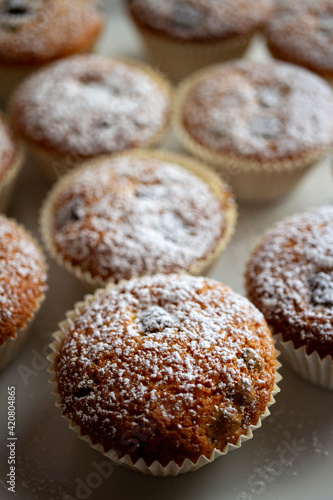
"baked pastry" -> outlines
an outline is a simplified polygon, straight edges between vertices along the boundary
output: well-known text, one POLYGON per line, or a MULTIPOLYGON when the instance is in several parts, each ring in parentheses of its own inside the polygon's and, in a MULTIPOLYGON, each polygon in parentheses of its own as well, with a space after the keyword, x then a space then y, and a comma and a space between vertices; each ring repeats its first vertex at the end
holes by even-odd
POLYGON ((116 152, 144 145, 149 146, 154 145, 162 139, 169 123, 171 110, 171 92, 169 84, 158 74, 148 67, 132 62, 113 59, 95 55, 77 56, 54 63, 34 74, 20 86, 11 101, 10 108, 11 121, 17 133, 42 165, 50 177, 55 178, 86 159, 103 154, 116 152))
POLYGON ((144 472, 159 475, 173 475, 200 467, 235 447, 239 447, 244 438, 252 436, 252 431, 267 413, 267 406, 273 402, 272 395, 276 393, 277 366, 274 347, 270 332, 262 315, 245 299, 218 282, 206 278, 183 275, 157 275, 134 280, 100 291, 75 307, 54 337, 50 359, 58 404, 76 432, 113 460, 144 472))
POLYGON ((95 0, 72 0, 68 1, 50 0, 0 0, 0 98, 6 98, 16 85, 32 71, 36 69, 41 65, 56 59, 77 53, 89 51, 95 43, 105 22, 95 0))
POLYGON ((175 122, 179 138, 185 148, 193 154, 210 163, 222 172, 233 188, 237 198, 244 201, 259 202, 276 199, 292 189, 306 171, 325 154, 332 145, 333 131, 333 95, 331 87, 322 79, 302 68, 285 63, 273 62, 262 63, 243 60, 210 67, 191 76, 180 85, 176 100, 175 122))
POLYGON ((41 231, 44 243, 50 254, 57 259, 58 263, 84 282, 94 287, 103 286, 110 280, 116 282, 138 276, 183 271, 193 274, 200 274, 211 266, 227 244, 234 230, 237 210, 233 197, 228 187, 210 170, 186 157, 164 152, 142 150, 110 157, 95 159, 61 179, 50 193, 43 207, 41 217, 41 231))
POLYGON ((183 0, 175 2, 167 2, 163 0, 127 0, 129 12, 145 43, 152 61, 172 78, 178 80, 197 69, 210 64, 236 58, 241 57, 247 48, 254 34, 266 20, 272 11, 273 4, 272 0, 235 0, 231 2, 224 0, 183 0))
POLYGON ((24 156, 23 149, 14 138, 12 132, 4 118, 0 115, 0 212, 6 211, 19 170, 23 162, 24 156))
POLYGON ((247 266, 246 285, 248 297, 263 314, 276 335, 280 337, 280 344, 282 352, 293 368, 303 376, 313 382, 333 389, 333 338, 332 334, 333 312, 333 206, 322 206, 288 218, 278 223, 265 234, 253 253, 247 266))
POLYGON ((25 230, 14 221, 0 214, 0 290, 1 294, 0 307, 0 369, 4 368, 13 358, 22 346, 27 336, 29 328, 44 298, 44 293, 46 289, 46 266, 43 253, 34 239, 25 230))
POLYGON ((333 36, 333 4, 332 0, 296 0, 292 2, 283 2, 278 5, 273 15, 269 19, 265 31, 268 47, 274 57, 297 64, 301 65, 327 79, 333 82, 333 48, 332 44, 333 36))

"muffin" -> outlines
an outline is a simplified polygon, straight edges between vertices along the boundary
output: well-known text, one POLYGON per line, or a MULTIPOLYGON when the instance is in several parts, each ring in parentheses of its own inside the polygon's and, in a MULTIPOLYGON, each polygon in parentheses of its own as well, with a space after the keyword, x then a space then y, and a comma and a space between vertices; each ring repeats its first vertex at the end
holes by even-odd
POLYGON ((224 0, 220 1, 212 0, 183 0, 176 2, 166 2, 162 0, 127 0, 129 13, 147 48, 151 61, 174 80, 179 80, 193 71, 210 64, 240 57, 244 54, 254 35, 266 20, 272 10, 273 4, 272 0, 235 0, 231 2, 224 0))
POLYGON ((0 212, 5 211, 9 203, 16 179, 20 168, 23 162, 24 155, 22 148, 14 138, 12 133, 8 125, 0 113, 0 212))
POLYGON ((263 314, 274 333, 280 340, 279 345, 286 360, 294 370, 313 383, 333 389, 333 338, 332 334, 333 314, 333 206, 322 206, 288 218, 278 223, 266 233, 254 251, 247 266, 246 277, 247 296, 263 314))
POLYGON ((103 17, 95 0, 74 0, 68 1, 50 0, 46 1, 40 0, 0 0, 0 98, 7 98, 19 81, 25 77, 31 72, 47 62, 77 53, 89 51, 93 46, 99 35, 103 26, 103 17))
POLYGON ((163 71, 174 80, 179 80, 193 71, 204 66, 234 58, 241 57, 247 48, 254 34, 266 20, 272 10, 273 2, 269 0, 235 0, 231 2, 224 0, 220 1, 212 0, 183 0, 176 2, 166 2, 162 0, 127 0, 128 9, 132 19, 140 34, 146 46, 152 61, 163 71))
POLYGON ((227 244, 233 232, 236 218, 236 206, 229 188, 209 169, 185 157, 163 152, 143 150, 95 159, 61 179, 52 190, 43 206, 41 216, 41 233, 46 248, 59 264, 91 287, 103 286, 110 280, 116 283, 122 280, 147 274, 183 272, 198 274, 208 270, 227 244))
POLYGON ((49 357, 59 405, 73 430, 110 459, 144 473, 158 475, 174 475, 196 469, 233 449, 252 436, 252 430, 261 424, 261 419, 269 413, 267 408, 274 400, 277 363, 271 334, 261 313, 244 298, 214 280, 186 275, 156 275, 133 280, 100 291, 76 306, 54 335, 53 354, 49 357))
POLYGON ((215 166, 225 177, 232 186, 237 198, 244 201, 265 202, 279 198, 293 188, 306 171, 324 155, 332 145, 333 117, 333 93, 329 85, 319 77, 302 68, 284 63, 274 62, 261 63, 250 61, 235 61, 222 65, 216 65, 201 71, 188 78, 180 85, 176 99, 175 123, 180 141, 188 151, 215 166))
POLYGON ((44 298, 44 293, 46 289, 46 266, 43 253, 34 239, 25 230, 14 221, 0 215, 0 290, 1 294, 0 307, 0 367, 1 371, 12 360, 24 343, 28 334, 29 328, 44 298))
POLYGON ((274 13, 268 21, 265 30, 268 47, 273 56, 280 59, 303 66, 313 71, 332 82, 333 80, 333 47, 332 43, 333 37, 333 2, 330 0, 298 0, 291 2, 284 2, 279 5, 274 13))
POLYGON ((153 146, 162 139, 169 124, 171 108, 171 92, 169 84, 158 74, 148 67, 136 63, 92 55, 87 56, 77 56, 56 62, 34 74, 20 86, 10 102, 10 118, 15 130, 50 177, 54 179, 82 161, 99 155, 116 152, 140 146, 153 146))

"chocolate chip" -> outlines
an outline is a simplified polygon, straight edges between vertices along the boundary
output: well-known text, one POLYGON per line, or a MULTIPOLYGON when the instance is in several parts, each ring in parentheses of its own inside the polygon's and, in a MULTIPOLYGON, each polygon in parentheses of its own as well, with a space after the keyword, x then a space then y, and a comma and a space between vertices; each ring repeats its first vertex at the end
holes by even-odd
POLYGON ((151 306, 143 311, 140 318, 143 329, 145 334, 161 332, 166 328, 170 328, 174 326, 174 322, 171 316, 164 308, 157 306, 151 306))
POLYGON ((250 348, 244 348, 241 355, 249 369, 255 369, 259 371, 262 371, 264 365, 261 357, 254 349, 250 348))
POLYGON ((180 27, 189 29, 194 27, 194 26, 202 21, 202 13, 196 8, 189 5, 183 4, 185 5, 180 5, 175 8, 172 19, 173 24, 180 27))
POLYGON ((238 406, 246 406, 250 405, 253 401, 255 396, 255 392, 251 384, 249 383, 243 382, 239 382, 234 389, 231 395, 230 396, 234 403, 238 406))
POLYGON ((68 223, 75 222, 82 220, 82 214, 80 209, 81 205, 78 200, 73 199, 75 200, 71 200, 58 210, 57 223, 57 228, 60 230, 68 224, 68 223))
POLYGON ((89 395, 91 391, 91 388, 89 387, 83 387, 77 390, 75 394, 74 394, 76 398, 80 399, 85 397, 89 395))
POLYGON ((333 305, 333 277, 329 274, 323 272, 319 272, 319 273, 312 275, 308 280, 309 287, 311 292, 311 301, 313 305, 317 306, 317 305, 321 306, 332 307, 333 305))
POLYGON ((21 16, 30 15, 31 11, 29 7, 25 1, 19 0, 10 0, 6 2, 6 3, 3 10, 5 14, 16 16, 21 16))

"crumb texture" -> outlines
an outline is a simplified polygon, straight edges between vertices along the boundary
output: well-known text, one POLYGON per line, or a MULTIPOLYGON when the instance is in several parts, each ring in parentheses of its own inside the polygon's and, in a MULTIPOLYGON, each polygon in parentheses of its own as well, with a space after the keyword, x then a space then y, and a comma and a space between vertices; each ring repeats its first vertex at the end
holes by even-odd
POLYGON ((76 174, 59 190, 51 208, 53 240, 57 251, 66 260, 95 276, 116 281, 146 274, 175 272, 179 270, 186 271, 213 252, 224 233, 226 226, 225 214, 234 203, 231 193, 220 191, 220 199, 203 180, 175 163, 153 158, 147 152, 147 158, 129 155, 94 163, 76 174))
POLYGON ((304 69, 284 63, 271 62, 267 63, 257 63, 245 61, 238 61, 210 68, 190 86, 181 105, 181 119, 186 131, 195 142, 213 152, 251 160, 261 161, 291 159, 296 159, 315 151, 320 151, 332 144, 333 132, 333 94, 330 86, 316 76, 304 69))
POLYGON ((273 4, 271 0, 236 0, 232 2, 224 0, 190 0, 172 1, 158 0, 129 0, 129 7, 133 16, 140 24, 170 37, 185 40, 210 40, 221 39, 246 34, 255 30, 263 23, 271 12, 273 4))
POLYGON ((261 313, 246 300, 218 282, 209 279, 175 275, 156 275, 131 281, 108 290, 83 309, 71 326, 60 348, 56 363, 56 372, 63 413, 81 426, 82 434, 88 434, 94 443, 101 443, 106 451, 114 448, 120 457, 128 453, 134 461, 142 456, 148 465, 156 459, 165 466, 171 459, 180 465, 186 457, 196 461, 200 455, 210 456, 214 448, 223 449, 228 442, 235 443, 240 435, 246 433, 249 425, 256 423, 269 401, 275 378, 275 355, 273 343, 266 323, 261 313))
POLYGON ((296 347, 306 346, 308 354, 317 351, 322 358, 328 355, 333 356, 333 206, 324 206, 291 217, 279 223, 266 233, 251 257, 246 274, 246 283, 249 299, 261 310, 269 324, 273 326, 276 333, 282 333, 284 340, 292 340, 296 347))
POLYGON ((32 317, 38 305, 39 300, 46 288, 46 279, 44 258, 32 239, 20 228, 15 223, 0 215, 0 345, 4 343, 8 337, 14 337, 18 329, 24 327, 26 321, 32 317))

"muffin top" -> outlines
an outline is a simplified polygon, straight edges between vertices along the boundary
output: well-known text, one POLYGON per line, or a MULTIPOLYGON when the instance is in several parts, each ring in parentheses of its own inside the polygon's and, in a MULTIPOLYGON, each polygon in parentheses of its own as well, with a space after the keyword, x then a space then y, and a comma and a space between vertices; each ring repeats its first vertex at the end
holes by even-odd
POLYGON ((68 1, 50 0, 0 0, 0 62, 6 64, 36 64, 45 62, 89 49, 101 31, 103 24, 103 18, 95 0, 72 0, 68 1))
POLYGON ((316 151, 320 152, 332 143, 333 133, 333 93, 328 84, 305 69, 288 64, 275 62, 261 63, 250 61, 237 61, 222 65, 217 65, 200 72, 183 83, 180 90, 179 122, 189 140, 213 153, 257 161, 272 161, 306 156, 316 151))
POLYGON ((111 153, 151 142, 158 136, 168 123, 170 112, 170 90, 164 79, 150 69, 134 64, 93 55, 88 56, 76 56, 57 62, 35 73, 21 85, 13 97, 11 105, 11 120, 16 130, 23 138, 60 155, 70 154, 78 158, 87 158, 105 153, 111 153))
POLYGON ((171 38, 194 41, 212 40, 228 38, 239 35, 246 34, 255 30, 263 23, 271 12, 273 4, 272 0, 236 0, 232 2, 224 0, 182 0, 178 1, 152 0, 128 0, 129 9, 134 19, 147 28, 171 38))
POLYGON ((229 191, 216 181, 216 186, 211 187, 203 180, 175 162, 172 156, 166 160, 147 152, 140 155, 124 155, 94 161, 64 179, 56 188, 52 196, 50 209, 51 219, 47 224, 52 244, 62 259, 104 281, 110 279, 116 281, 146 274, 175 272, 179 270, 189 271, 213 252, 227 229, 227 214, 230 209, 235 210, 233 198, 229 191))
POLYGON ((17 330, 24 327, 27 320, 33 317, 33 315, 46 288, 46 281, 45 262, 43 254, 29 234, 28 234, 14 222, 1 215, 0 216, 0 345, 5 343, 7 337, 15 337, 17 330))
POLYGON ((13 164, 14 159, 17 153, 17 147, 12 136, 12 134, 7 124, 0 114, 0 182, 9 169, 13 164))
POLYGON ((333 4, 332 0, 296 0, 292 2, 284 2, 279 5, 271 18, 269 18, 266 28, 266 34, 268 41, 268 46, 275 56, 288 61, 305 66, 309 69, 319 73, 323 76, 332 76, 333 68, 333 4))
POLYGON ((201 454, 209 457, 215 448, 223 450, 227 443, 236 443, 239 436, 246 433, 249 426, 255 424, 269 402, 275 379, 276 364, 274 347, 268 327, 261 313, 245 299, 216 281, 185 275, 156 275, 135 280, 104 290, 82 309, 73 321, 60 346, 55 368, 63 413, 80 426, 82 434, 87 434, 95 444, 100 442, 106 451, 114 449, 120 457, 128 453, 135 462, 142 456, 148 465, 156 459, 164 466, 172 459, 180 465, 186 457, 195 462, 201 454))
POLYGON ((275 333, 281 333, 285 341, 292 340, 297 348, 304 345, 309 355, 316 350, 322 359, 328 354, 333 357, 333 336, 332 332, 333 320, 333 206, 324 206, 291 217, 279 223, 267 232, 253 253, 247 268, 246 277, 246 285, 249 299, 261 310, 269 324, 273 326, 275 333))

